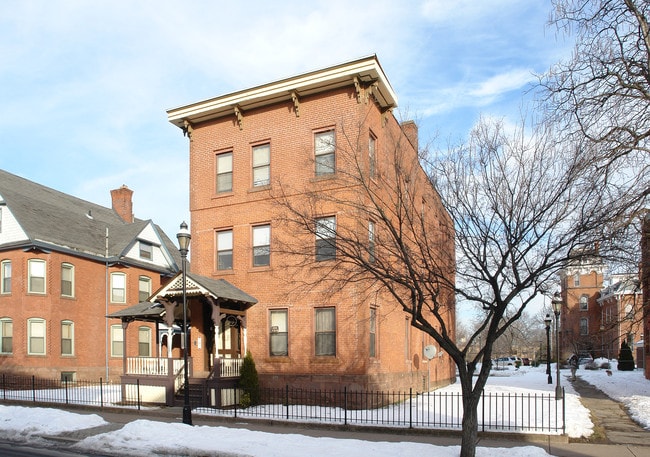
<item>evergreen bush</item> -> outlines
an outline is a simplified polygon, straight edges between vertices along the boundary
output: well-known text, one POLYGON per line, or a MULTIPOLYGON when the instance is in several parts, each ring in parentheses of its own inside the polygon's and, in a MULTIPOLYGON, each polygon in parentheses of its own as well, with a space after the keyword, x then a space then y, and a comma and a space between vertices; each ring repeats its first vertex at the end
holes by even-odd
POLYGON ((244 358, 240 373, 239 387, 241 388, 243 392, 240 401, 241 405, 245 407, 258 405, 260 401, 260 392, 258 375, 252 355, 248 350, 244 358))
POLYGON ((631 371, 635 369, 635 365, 631 349, 625 340, 622 342, 618 358, 618 370, 623 371, 631 371))

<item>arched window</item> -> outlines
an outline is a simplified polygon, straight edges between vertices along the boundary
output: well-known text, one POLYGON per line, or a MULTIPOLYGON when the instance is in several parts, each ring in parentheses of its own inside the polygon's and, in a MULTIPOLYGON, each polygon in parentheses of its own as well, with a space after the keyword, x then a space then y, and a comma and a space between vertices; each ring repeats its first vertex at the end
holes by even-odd
POLYGON ((46 320, 39 318, 32 318, 27 320, 28 340, 28 355, 46 355, 46 320))
POLYGON ((138 333, 138 355, 141 357, 151 357, 151 328, 144 326, 140 326, 138 333))
POLYGON ((13 324, 12 319, 8 318, 2 318, 0 321, 0 354, 13 354, 13 324))
POLYGON ((66 356, 70 356, 74 355, 74 326, 73 322, 68 320, 61 321, 61 355, 66 356))
POLYGON ((74 265, 67 263, 63 263, 61 266, 61 295, 65 297, 74 297, 74 265))
POLYGON ((580 298, 579 305, 579 307, 581 311, 585 311, 588 310, 588 296, 583 294, 580 298))

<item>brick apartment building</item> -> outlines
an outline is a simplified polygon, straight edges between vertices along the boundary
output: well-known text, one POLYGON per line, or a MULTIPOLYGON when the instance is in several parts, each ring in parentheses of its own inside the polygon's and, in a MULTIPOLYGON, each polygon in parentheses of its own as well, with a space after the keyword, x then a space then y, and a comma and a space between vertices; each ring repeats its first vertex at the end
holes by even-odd
POLYGON ((596 249, 561 273, 561 289, 562 305, 560 329, 560 346, 561 358, 565 360, 573 353, 586 354, 596 357, 617 358, 622 341, 627 341, 632 349, 637 342, 643 338, 642 321, 641 290, 638 276, 627 274, 607 274, 607 267, 596 249))
POLYGON ((650 213, 646 213, 642 223, 641 248, 641 282, 643 307, 643 330, 644 334, 643 345, 645 362, 644 363, 645 377, 650 380, 650 341, 648 337, 650 333, 650 213))
MULTIPOLYGON (((258 302, 237 316, 222 314, 215 322, 216 358, 242 357, 248 349, 252 354, 263 386, 292 386, 310 388, 406 389, 412 387, 421 390, 427 381, 430 387, 449 383, 455 378, 453 362, 445 355, 426 361, 422 349, 433 341, 410 325, 410 318, 392 298, 383 292, 370 293, 358 284, 343 284, 334 291, 316 280, 336 256, 336 232, 353 229, 379 253, 381 246, 374 246, 374 221, 362 221, 327 197, 313 209, 314 228, 312 233, 294 231, 285 221, 277 196, 287 191, 295 205, 309 205, 312 197, 337 195, 345 199, 364 198, 359 189, 348 184, 345 178, 357 164, 367 173, 379 173, 395 165, 388 151, 399 141, 400 154, 417 161, 417 128, 411 121, 400 125, 392 113, 398 101, 376 57, 372 56, 169 110, 168 119, 189 137, 191 244, 192 273, 213 279, 224 279, 256 298, 258 302), (363 153, 355 164, 343 158, 341 146, 353 144, 363 153), (311 243, 311 254, 289 252, 298 243, 311 243), (297 288, 297 284, 314 283, 309 289, 297 288)), ((419 166, 413 172, 413 192, 421 193, 421 210, 429 222, 446 221, 447 215, 436 192, 419 166)), ((444 258, 453 258, 453 233, 449 224, 438 224, 440 233, 431 234, 446 239, 444 258)), ((212 329, 192 326, 192 352, 209 340, 212 329)), ((450 332, 455 332, 455 311, 451 296, 445 321, 450 332)), ((387 200, 396 195, 396 189, 382 189, 387 200)), ((449 264, 449 276, 453 282, 453 264, 449 264)), ((195 352, 192 360, 204 358, 195 352)), ((201 312, 192 308, 193 316, 201 312)))
MULTIPOLYGON (((124 332, 119 319, 107 320, 105 316, 132 303, 145 300, 179 270, 180 258, 177 249, 164 233, 150 220, 135 219, 132 212, 132 191, 125 186, 111 191, 113 208, 107 208, 68 195, 0 170, 0 362, 3 372, 51 378, 82 379, 119 379, 123 368, 124 332)), ((132 356, 153 356, 156 352, 156 325, 143 322, 126 329, 126 338, 141 342, 127 349, 132 356)))

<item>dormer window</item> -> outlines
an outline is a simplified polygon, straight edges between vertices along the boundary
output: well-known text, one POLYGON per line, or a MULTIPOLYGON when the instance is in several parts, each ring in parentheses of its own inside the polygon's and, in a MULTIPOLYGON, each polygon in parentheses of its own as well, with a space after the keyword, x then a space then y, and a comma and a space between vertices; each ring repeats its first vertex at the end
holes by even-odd
POLYGON ((141 259, 152 260, 153 256, 153 245, 149 243, 140 240, 139 245, 139 255, 141 259))

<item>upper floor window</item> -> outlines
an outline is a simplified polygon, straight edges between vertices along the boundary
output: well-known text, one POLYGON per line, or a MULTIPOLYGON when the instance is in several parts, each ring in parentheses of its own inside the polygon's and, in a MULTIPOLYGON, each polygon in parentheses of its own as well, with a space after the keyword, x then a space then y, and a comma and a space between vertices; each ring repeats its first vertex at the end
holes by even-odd
POLYGON ((319 356, 326 355, 336 355, 336 324, 335 307, 328 307, 326 308, 316 308, 315 313, 315 355, 319 356))
POLYGON ((110 329, 111 345, 111 357, 122 357, 124 348, 124 338, 123 329, 121 325, 112 325, 110 329))
POLYGON ((139 241, 139 255, 141 259, 152 260, 153 258, 153 244, 142 241, 139 241))
POLYGON ((573 275, 573 279, 574 287, 579 287, 580 285, 580 274, 578 273, 576 273, 573 275))
POLYGON ((46 351, 46 322, 44 319, 36 318, 28 319, 27 326, 28 324, 28 354, 33 355, 45 355, 46 351))
POLYGON ((61 324, 61 355, 66 356, 70 356, 74 355, 74 325, 72 321, 65 320, 61 324))
POLYGON ((369 262, 374 263, 376 259, 375 254, 375 224, 373 221, 369 221, 368 228, 368 244, 369 262))
POLYGON ((8 318, 0 319, 0 354, 11 354, 13 351, 13 324, 12 319, 8 318))
POLYGON ((45 260, 31 259, 28 262, 28 293, 34 293, 45 294, 46 290, 46 264, 45 260))
POLYGON ((270 265, 270 225, 254 226, 253 229, 253 265, 254 267, 270 265))
POLYGON ((319 132, 314 135, 315 167, 315 172, 316 176, 326 175, 334 173, 336 168, 335 151, 335 131, 333 130, 323 132, 319 132))
POLYGON ((12 266, 10 260, 5 260, 0 263, 0 293, 5 294, 11 293, 11 286, 12 266))
POLYGON ((316 225, 315 229, 316 235, 316 261, 321 261, 334 259, 336 255, 336 217, 324 217, 316 220, 316 225))
POLYGON ((233 180, 233 156, 232 152, 222 153, 216 155, 216 189, 217 193, 228 192, 232 192, 233 180))
POLYGON ((140 326, 138 333, 138 355, 141 357, 151 357, 151 328, 144 326, 140 326))
POLYGON ((74 297, 74 266, 68 263, 63 263, 61 266, 61 295, 67 297, 74 297))
POLYGON ((579 302, 579 307, 581 311, 585 311, 588 310, 588 296, 586 295, 581 295, 579 302))
POLYGON ((377 322, 376 315, 377 309, 373 307, 374 308, 370 308, 369 331, 370 340, 369 343, 369 357, 375 358, 377 354, 377 322))
POLYGON ((269 185, 270 183, 270 144, 266 143, 261 145, 254 146, 252 149, 253 187, 269 185))
POLYGON ((584 336, 589 334, 588 329, 588 319, 586 318, 581 318, 580 321, 580 335, 584 336))
POLYGON ((111 273, 111 302, 116 303, 126 303, 126 275, 123 273, 111 273))
POLYGON ((288 309, 281 309, 279 310, 270 310, 270 356, 288 356, 288 309))
POLYGON ((139 279, 139 297, 138 295, 139 302, 143 302, 147 300, 151 295, 151 278, 144 276, 140 276, 139 279))
POLYGON ((217 231, 217 270, 232 270, 233 266, 233 234, 232 230, 217 231))
POLYGON ((369 171, 370 177, 375 177, 376 173, 376 138, 370 133, 369 140, 368 150, 369 162, 369 171))

